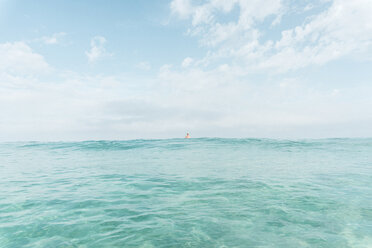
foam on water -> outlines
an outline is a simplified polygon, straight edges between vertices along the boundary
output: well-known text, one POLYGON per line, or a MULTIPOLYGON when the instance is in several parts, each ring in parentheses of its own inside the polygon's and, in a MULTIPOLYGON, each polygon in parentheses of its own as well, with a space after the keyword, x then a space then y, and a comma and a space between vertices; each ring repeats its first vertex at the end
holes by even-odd
POLYGON ((372 247, 372 139, 279 140, 261 139, 204 139, 62 142, 41 143, 37 142, 0 143, 0 247, 320 247, 372 247))

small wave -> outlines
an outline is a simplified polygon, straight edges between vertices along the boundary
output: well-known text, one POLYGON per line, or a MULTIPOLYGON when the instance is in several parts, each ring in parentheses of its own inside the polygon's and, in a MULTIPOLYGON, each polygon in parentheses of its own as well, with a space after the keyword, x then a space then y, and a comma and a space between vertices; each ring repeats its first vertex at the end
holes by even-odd
POLYGON ((339 147, 341 143, 345 147, 350 147, 372 145, 372 139, 352 139, 348 138, 316 139, 287 140, 283 139, 237 138, 206 138, 178 139, 159 139, 147 140, 143 139, 131 140, 106 140, 70 142, 28 142, 2 143, 3 146, 16 145, 17 148, 26 149, 38 149, 57 150, 70 149, 78 151, 128 150, 139 149, 151 149, 180 150, 195 147, 201 147, 205 146, 206 148, 223 146, 236 147, 241 147, 250 146, 269 149, 290 149, 323 149, 326 145, 327 149, 332 148, 332 146, 339 147))

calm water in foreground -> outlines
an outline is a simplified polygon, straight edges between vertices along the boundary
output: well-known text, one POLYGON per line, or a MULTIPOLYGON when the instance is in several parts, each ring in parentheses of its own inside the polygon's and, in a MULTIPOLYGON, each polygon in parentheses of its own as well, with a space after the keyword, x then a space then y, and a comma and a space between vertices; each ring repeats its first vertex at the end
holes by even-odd
POLYGON ((260 139, 172 139, 166 140, 105 141, 40 143, 0 143, 0 247, 203 247, 324 247, 328 248, 357 247, 372 248, 372 139, 336 139, 292 141, 260 139))

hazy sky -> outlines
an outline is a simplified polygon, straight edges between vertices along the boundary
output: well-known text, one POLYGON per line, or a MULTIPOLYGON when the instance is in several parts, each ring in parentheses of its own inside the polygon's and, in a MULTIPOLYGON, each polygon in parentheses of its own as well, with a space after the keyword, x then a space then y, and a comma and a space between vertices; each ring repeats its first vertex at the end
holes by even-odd
POLYGON ((183 137, 187 131, 194 137, 214 136, 223 137, 317 138, 322 137, 372 137, 372 0, 317 0, 313 1, 277 0, 157 0, 100 1, 84 0, 0 0, 0 141, 27 140, 76 140, 154 138, 183 137))

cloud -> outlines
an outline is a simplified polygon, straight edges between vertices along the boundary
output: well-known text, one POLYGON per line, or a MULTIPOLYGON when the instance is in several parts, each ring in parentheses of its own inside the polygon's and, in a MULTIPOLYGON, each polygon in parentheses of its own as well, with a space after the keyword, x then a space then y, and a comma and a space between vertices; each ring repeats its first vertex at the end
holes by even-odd
POLYGON ((254 28, 254 24, 258 22, 263 21, 268 17, 280 13, 282 4, 280 0, 266 0, 262 1, 256 0, 252 1, 240 0, 225 1, 217 0, 209 0, 202 4, 194 5, 191 1, 181 0, 174 0, 171 4, 171 10, 173 14, 185 19, 191 19, 192 26, 188 33, 192 35, 198 35, 202 37, 201 41, 203 45, 215 46, 231 38, 240 36, 245 37, 246 33, 257 32, 254 28), (232 20, 225 22, 221 22, 218 17, 222 14, 226 14, 232 11, 236 6, 239 10, 239 15, 237 20, 232 20))
POLYGON ((90 43, 91 48, 90 51, 87 51, 86 54, 88 58, 89 62, 94 62, 103 57, 109 56, 113 55, 112 54, 107 53, 105 48, 104 46, 106 42, 106 39, 102 36, 97 36, 93 37, 90 43))
POLYGON ((172 13, 177 15, 181 18, 185 19, 189 17, 192 13, 193 12, 193 8, 190 0, 173 0, 170 5, 172 13))
POLYGON ((51 68, 45 60, 43 56, 33 51, 32 48, 23 42, 8 42, 0 44, 0 72, 6 73, 11 75, 15 75, 36 74, 48 72, 51 68))
POLYGON ((86 76, 75 73, 67 73, 56 72, 52 81, 39 78, 21 77, 17 77, 17 84, 23 87, 16 87, 14 80, 10 79, 2 78, 0 85, 0 111, 3 115, 0 121, 0 127, 4 134, 0 139, 17 140, 58 140, 79 139, 83 137, 87 139, 94 136, 91 130, 96 130, 96 123, 102 119, 110 121, 110 115, 100 111, 108 101, 115 101, 119 99, 128 97, 126 92, 131 91, 127 87, 129 83, 124 86, 117 82, 124 82, 113 77, 95 76, 86 76))
MULTIPOLYGON (((181 137, 187 129, 195 136, 244 137, 302 137, 306 136, 319 137, 319 132, 328 128, 330 133, 322 133, 322 137, 339 136, 346 130, 357 127, 371 120, 370 95, 372 88, 368 83, 351 89, 343 87, 324 89, 311 85, 302 78, 272 78, 266 81, 240 74, 229 65, 223 64, 211 70, 204 70, 195 66, 184 68, 165 65, 160 69, 158 75, 140 79, 115 76, 109 76, 56 71, 52 81, 41 78, 24 76, 2 77, 0 87, 0 112, 4 115, 0 120, 1 140, 67 140, 157 138, 181 137), (344 126, 336 132, 332 126, 344 126), (350 103, 348 99, 359 97, 350 103), (361 104, 367 108, 360 108, 361 104)), ((370 129, 359 129, 354 134, 362 133, 371 134, 370 129)))
MULTIPOLYGON (((188 129, 193 136, 246 137, 316 137, 372 135, 370 126, 372 122, 371 87, 367 70, 360 70, 366 75, 340 71, 341 76, 333 77, 319 73, 314 76, 304 73, 291 73, 293 71, 313 65, 324 65, 328 62, 349 56, 363 56, 363 51, 371 55, 371 24, 369 14, 371 7, 369 1, 359 0, 349 2, 341 0, 328 1, 319 7, 319 2, 314 2, 311 10, 304 12, 305 6, 296 7, 294 12, 288 1, 267 0, 263 1, 225 1, 221 0, 199 1, 176 0, 171 3, 172 14, 187 23, 186 34, 198 39, 206 52, 198 58, 195 54, 185 56, 183 62, 171 61, 160 68, 156 75, 126 76, 87 74, 79 72, 64 72, 56 70, 52 78, 39 77, 51 67, 39 53, 23 42, 4 43, 0 45, 0 128, 3 140, 42 140, 160 138, 179 137, 188 129), (344 74, 353 79, 353 85, 347 81, 337 82, 344 74), (288 27, 292 17, 299 21, 288 27)), ((98 36, 91 40, 91 49, 85 53, 91 63, 105 56, 110 56, 105 49, 106 38, 98 36)), ((136 66, 145 70, 150 69, 151 65, 144 61, 136 66)))
POLYGON ((190 1, 172 1, 171 6, 172 13, 190 21, 188 35, 198 37, 201 44, 210 49, 202 60, 194 62, 208 65, 225 60, 230 60, 231 64, 237 65, 247 72, 270 70, 272 72, 284 73, 313 65, 321 65, 346 56, 358 54, 363 58, 363 53, 370 52, 372 44, 372 19, 370 14, 372 10, 372 2, 368 0, 358 0, 354 1, 340 0, 314 2, 310 7, 314 9, 317 5, 323 8, 317 8, 317 13, 309 15, 303 9, 308 10, 310 6, 304 6, 300 15, 297 11, 291 12, 292 7, 288 1, 271 0, 257 1, 248 1, 242 0, 224 1, 211 0, 197 4, 190 1), (279 24, 284 19, 294 18, 294 14, 298 20, 299 14, 302 19, 299 24, 290 27, 279 24), (238 9, 239 14, 229 18, 219 18, 227 13, 231 13, 232 9, 238 9), (276 30, 281 30, 280 36, 276 38, 269 36, 274 24, 276 30))
POLYGON ((60 41, 65 35, 66 37, 66 33, 64 32, 60 32, 58 33, 54 33, 53 35, 49 36, 45 36, 41 38, 41 41, 46 44, 50 45, 51 44, 56 44, 60 43, 60 41))
POLYGON ((313 86, 303 78, 284 78, 280 77, 257 81, 255 77, 244 75, 239 76, 234 70, 227 65, 223 65, 212 70, 204 70, 196 68, 186 69, 163 68, 159 73, 159 79, 162 83, 162 87, 167 97, 162 98, 170 105, 178 108, 181 113, 185 109, 189 109, 189 119, 183 121, 195 130, 212 133, 213 129, 217 136, 227 133, 241 136, 248 135, 270 137, 285 137, 286 135, 316 137, 322 128, 329 129, 332 125, 344 127, 337 132, 332 132, 328 135, 322 132, 322 137, 341 136, 346 126, 355 124, 358 120, 362 123, 371 122, 372 111, 368 110, 368 114, 360 108, 359 104, 368 105, 367 100, 372 88, 366 84, 357 87, 353 86, 353 90, 345 89, 324 88, 320 86, 313 86), (216 112, 213 118, 203 119, 193 115, 192 111, 197 112, 201 110, 210 113, 216 112), (359 100, 351 102, 346 101, 354 96, 358 96, 359 100), (303 130, 310 128, 309 132, 303 130), (218 129, 223 133, 217 133, 218 129))
POLYGON ((147 71, 151 69, 151 64, 148 62, 144 61, 139 63, 135 66, 138 68, 142 70, 143 70, 147 71))
POLYGON ((187 67, 191 65, 193 61, 193 59, 189 57, 186 57, 183 61, 182 63, 182 67, 187 67))
POLYGON ((372 19, 370 14, 372 10, 372 2, 365 0, 351 1, 335 0, 327 10, 314 17, 309 21, 303 24, 287 30, 283 31, 281 39, 272 44, 273 54, 265 60, 261 62, 260 67, 277 68, 284 71, 305 67, 312 64, 321 65, 333 60, 355 53, 361 53, 371 49, 372 41, 372 19))

